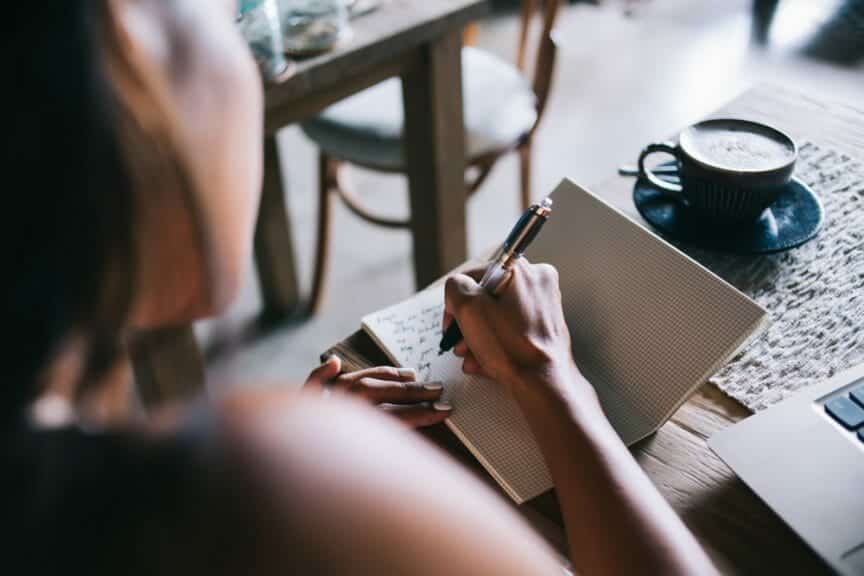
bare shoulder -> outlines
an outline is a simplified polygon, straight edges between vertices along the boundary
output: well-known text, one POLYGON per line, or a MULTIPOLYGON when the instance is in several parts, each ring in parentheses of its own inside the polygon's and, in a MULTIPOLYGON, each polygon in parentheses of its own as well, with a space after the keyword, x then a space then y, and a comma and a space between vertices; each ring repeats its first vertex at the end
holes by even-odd
POLYGON ((219 417, 228 448, 229 461, 245 471, 253 497, 272 513, 283 535, 303 543, 283 559, 295 569, 304 568, 317 572, 435 574, 445 571, 508 574, 561 573, 547 547, 498 496, 418 435, 364 404, 355 401, 282 394, 272 398, 239 398, 223 406, 219 417))

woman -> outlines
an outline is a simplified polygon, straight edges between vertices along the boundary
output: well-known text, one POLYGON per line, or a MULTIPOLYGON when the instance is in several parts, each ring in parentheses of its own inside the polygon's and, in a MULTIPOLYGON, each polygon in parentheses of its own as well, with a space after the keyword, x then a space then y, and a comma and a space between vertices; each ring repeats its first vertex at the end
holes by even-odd
MULTIPOLYGON (((233 299, 248 263, 261 174, 261 91, 253 63, 234 27, 230 0, 67 0, 33 7, 14 2, 14 29, 7 35, 24 54, 14 62, 16 85, 3 166, 27 186, 7 195, 7 260, 16 274, 3 301, 13 340, 6 359, 12 373, 3 384, 4 513, 16 536, 5 563, 38 572, 229 574, 250 573, 559 574, 561 568, 548 547, 495 494, 392 418, 354 398, 409 404, 405 417, 414 425, 440 421, 450 410, 428 406, 440 396, 440 387, 413 382, 413 374, 384 368, 342 376, 337 358, 315 369, 303 395, 286 390, 245 392, 183 412, 166 412, 145 420, 106 420, 101 414, 106 391, 129 386, 122 336, 126 330, 186 321, 219 312, 233 299), (324 399, 319 389, 325 383, 344 393, 324 399)), ((713 568, 700 547, 639 469, 606 420, 591 387, 573 362, 554 269, 522 262, 497 299, 484 294, 472 276, 454 275, 446 285, 446 321, 457 319, 466 338, 456 349, 467 373, 485 373, 511 390, 536 436, 558 490, 575 567, 582 573, 713 573, 713 568)))

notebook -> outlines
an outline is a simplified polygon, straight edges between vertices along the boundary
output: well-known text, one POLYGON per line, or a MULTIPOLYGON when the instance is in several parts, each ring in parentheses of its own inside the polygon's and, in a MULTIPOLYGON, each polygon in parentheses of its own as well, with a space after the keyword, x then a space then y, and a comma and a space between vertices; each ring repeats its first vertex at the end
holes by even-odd
MULTIPOLYGON (((573 343, 573 353, 580 370, 596 389, 605 414, 623 441, 630 445, 656 431, 690 395, 768 323, 766 311, 739 291, 663 240, 566 178, 551 195, 554 205, 552 216, 527 254, 533 262, 550 262, 559 270, 564 310, 573 343)), ((552 481, 530 429, 505 387, 485 378, 463 375, 460 360, 451 354, 437 356, 443 309, 443 286, 436 286, 421 292, 407 300, 363 318, 362 327, 397 366, 416 368, 419 378, 444 382, 444 397, 455 409, 447 424, 509 496, 519 504, 552 488, 552 481)))

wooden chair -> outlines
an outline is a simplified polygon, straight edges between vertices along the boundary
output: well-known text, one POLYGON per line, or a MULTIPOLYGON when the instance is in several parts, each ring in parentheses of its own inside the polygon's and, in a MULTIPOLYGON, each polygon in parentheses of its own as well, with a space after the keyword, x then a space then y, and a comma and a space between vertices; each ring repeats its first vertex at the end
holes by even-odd
MULTIPOLYGON (((476 191, 502 156, 514 152, 519 155, 522 208, 527 208, 531 200, 531 153, 532 137, 541 119, 551 87, 556 51, 553 30, 562 0, 522 0, 516 67, 487 52, 468 46, 462 48, 464 111, 467 157, 466 198, 476 191), (526 50, 534 17, 539 13, 542 23, 532 83, 524 78, 526 50)), ((320 308, 325 283, 330 234, 331 195, 338 194, 350 210, 368 222, 390 228, 408 228, 411 220, 394 219, 370 212, 340 180, 340 168, 345 162, 385 173, 405 173, 402 149, 403 113, 401 82, 400 78, 392 78, 332 106, 314 119, 301 124, 305 134, 319 146, 319 216, 317 246, 310 307, 313 312, 320 308)))

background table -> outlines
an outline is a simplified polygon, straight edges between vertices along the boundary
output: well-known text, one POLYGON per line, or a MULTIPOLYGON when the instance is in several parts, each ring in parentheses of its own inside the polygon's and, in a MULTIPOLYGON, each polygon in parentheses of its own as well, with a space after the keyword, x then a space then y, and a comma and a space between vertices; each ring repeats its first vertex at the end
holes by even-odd
POLYGON ((266 132, 264 189, 256 232, 255 251, 265 310, 280 315, 294 310, 300 301, 294 264, 290 230, 285 208, 284 181, 280 168, 275 132, 286 125, 308 118, 335 102, 393 76, 402 76, 405 114, 404 145, 412 214, 424 214, 424 218, 412 218, 415 281, 419 289, 466 259, 465 187, 464 180, 465 158, 461 60, 462 30, 468 23, 484 15, 488 8, 488 0, 390 0, 375 12, 352 21, 353 38, 329 53, 298 62, 295 73, 288 79, 266 88, 265 121, 266 132))
MULTIPOLYGON (((809 574, 827 572, 827 568, 734 474, 707 446, 706 439, 718 431, 748 416, 750 412, 707 382, 657 433, 634 446, 631 452, 663 495, 694 533, 720 569, 728 573, 776 572, 809 574)), ((712 115, 748 118, 777 126, 798 140, 806 139, 843 150, 864 158, 864 107, 822 101, 775 86, 760 86, 746 93, 712 115)), ((519 512, 563 554, 567 552, 563 529, 554 494, 548 493, 518 508, 519 512)), ((387 358, 363 332, 358 331, 326 352, 341 355, 349 368, 388 363, 387 358)), ((639 223, 648 226, 638 214, 631 199, 633 180, 616 176, 590 188, 639 223)), ((444 446, 491 485, 492 481, 445 427, 441 426, 425 432, 430 439, 444 446)))

